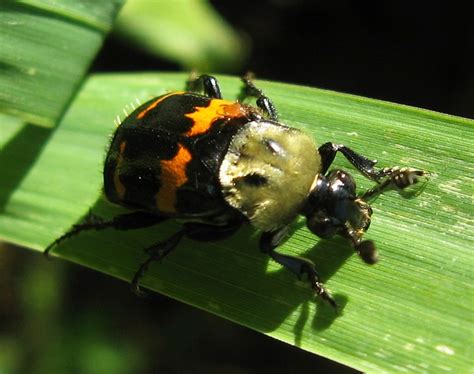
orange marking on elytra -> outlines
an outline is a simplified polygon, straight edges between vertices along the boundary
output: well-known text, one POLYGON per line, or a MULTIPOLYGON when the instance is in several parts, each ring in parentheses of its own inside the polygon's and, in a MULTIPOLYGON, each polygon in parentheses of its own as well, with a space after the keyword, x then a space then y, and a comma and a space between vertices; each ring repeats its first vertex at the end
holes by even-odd
POLYGON ((117 161, 114 172, 113 178, 115 189, 116 192, 119 199, 123 199, 125 195, 126 189, 119 177, 120 168, 122 163, 123 163, 123 154, 125 150, 127 144, 126 141, 124 141, 120 143, 119 147, 119 151, 120 151, 117 157, 117 161))
POLYGON ((160 211, 165 212, 172 213, 176 212, 175 206, 177 198, 176 193, 178 188, 188 181, 186 173, 187 164, 191 161, 192 157, 190 151, 180 144, 178 144, 179 149, 176 155, 173 159, 160 161, 161 173, 160 179, 163 183, 155 198, 156 204, 160 211))
POLYGON ((187 117, 193 120, 193 127, 184 135, 193 136, 201 134, 209 130, 215 120, 223 118, 230 118, 241 117, 245 115, 245 109, 237 102, 228 101, 219 99, 211 99, 207 107, 195 107, 195 111, 185 115, 187 117))
POLYGON ((120 155, 123 155, 124 152, 126 147, 127 143, 126 141, 122 141, 119 146, 120 151, 120 155))
POLYGON ((138 114, 136 118, 138 119, 142 119, 147 113, 153 109, 158 106, 158 104, 167 98, 174 95, 178 95, 183 93, 183 91, 176 91, 164 95, 158 98, 154 101, 138 114))

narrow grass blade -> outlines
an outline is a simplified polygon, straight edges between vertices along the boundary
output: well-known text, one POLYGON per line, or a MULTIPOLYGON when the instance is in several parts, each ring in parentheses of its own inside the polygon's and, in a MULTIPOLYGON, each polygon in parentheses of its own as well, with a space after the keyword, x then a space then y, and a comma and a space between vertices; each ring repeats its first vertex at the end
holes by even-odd
MULTIPOLYGON (((421 194, 409 199, 393 190, 375 200, 373 221, 367 236, 378 244, 381 262, 373 266, 364 265, 344 240, 319 240, 306 230, 303 221, 297 222, 294 235, 282 246, 281 251, 306 256, 316 263, 323 279, 342 307, 339 316, 327 305, 313 299, 307 285, 260 253, 257 248, 258 236, 250 227, 244 227, 231 239, 220 242, 198 243, 187 240, 161 264, 154 264, 143 280, 147 287, 303 348, 367 372, 467 372, 472 369, 473 307, 474 302, 472 197, 473 193, 473 121, 420 109, 310 88, 266 82, 257 82, 275 102, 284 123, 308 130, 320 143, 331 141, 347 145, 371 158, 378 158, 380 166, 407 165, 427 170, 432 173, 421 194)), ((58 128, 51 130, 24 125, 1 135, 0 172, 3 181, 0 187, 0 238, 40 251, 84 216, 91 208, 98 214, 109 216, 122 211, 109 205, 101 199, 102 163, 117 113, 122 119, 138 100, 142 102, 171 90, 183 89, 185 74, 130 74, 126 75, 99 75, 89 79, 58 128)), ((168 236, 178 228, 178 223, 171 222, 154 228, 126 232, 106 231, 85 233, 66 242, 54 251, 54 255, 129 281, 139 263, 145 259, 142 249, 168 236)), ((222 89, 227 98, 236 97, 241 83, 235 78, 221 77, 222 89)), ((334 166, 353 170, 347 162, 338 157, 334 166)), ((371 184, 354 173, 361 189, 371 184)))
POLYGON ((247 54, 247 48, 242 37, 237 34, 224 19, 217 14, 208 1, 198 0, 163 1, 128 0, 118 17, 115 30, 122 36, 130 40, 131 44, 148 52, 177 63, 186 69, 197 69, 201 71, 213 71, 230 72, 239 70, 247 54))
POLYGON ((101 45, 103 39, 111 27, 112 22, 123 0, 103 1, 86 1, 80 2, 73 0, 56 1, 52 0, 31 0, 22 2, 14 1, 1 2, 0 8, 0 112, 17 116, 28 122, 45 126, 53 126, 63 113, 78 88, 89 65, 101 45))

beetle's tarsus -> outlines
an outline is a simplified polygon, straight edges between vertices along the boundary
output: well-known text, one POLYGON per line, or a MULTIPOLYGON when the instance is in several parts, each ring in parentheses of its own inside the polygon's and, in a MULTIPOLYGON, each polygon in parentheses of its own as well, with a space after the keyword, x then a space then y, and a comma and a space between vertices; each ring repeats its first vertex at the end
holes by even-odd
POLYGON ((302 269, 302 273, 307 273, 309 281, 314 292, 316 296, 320 298, 329 304, 334 308, 337 313, 338 309, 338 304, 320 280, 318 275, 314 267, 306 267, 302 269))
POLYGON ((393 187, 403 190, 419 182, 419 178, 428 176, 428 172, 418 169, 407 167, 402 168, 395 166, 396 167, 384 168, 376 173, 376 180, 379 184, 365 192, 361 197, 364 200, 368 200, 376 196, 393 187))
POLYGON ((260 88, 256 87, 253 81, 255 77, 253 73, 248 72, 241 78, 244 85, 239 96, 239 100, 242 101, 249 97, 255 97, 257 106, 259 107, 268 118, 274 121, 278 121, 278 112, 271 99, 267 96, 264 93, 260 88))

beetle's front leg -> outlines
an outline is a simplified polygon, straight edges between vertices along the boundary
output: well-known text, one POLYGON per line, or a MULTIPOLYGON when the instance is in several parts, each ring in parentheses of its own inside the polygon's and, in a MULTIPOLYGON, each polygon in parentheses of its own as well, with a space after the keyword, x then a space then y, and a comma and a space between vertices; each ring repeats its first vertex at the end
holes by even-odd
POLYGON ((398 167, 393 167, 389 168, 385 168, 379 171, 380 179, 386 178, 384 180, 374 187, 366 191, 361 197, 364 201, 370 199, 388 189, 394 186, 400 189, 404 189, 407 187, 417 183, 419 178, 427 175, 428 173, 422 170, 411 168, 406 167, 402 168, 398 167))
POLYGON ((375 168, 376 160, 371 160, 364 156, 343 145, 331 143, 324 143, 318 150, 321 156, 322 164, 321 174, 326 174, 338 151, 362 174, 367 178, 379 184, 365 193, 361 198, 370 198, 393 186, 402 189, 406 188, 418 182, 418 178, 426 175, 426 171, 408 167, 388 167, 380 169, 375 168))
POLYGON ((292 272, 300 279, 306 273, 311 286, 316 295, 320 297, 331 305, 335 309, 337 310, 337 303, 331 295, 326 289, 321 281, 320 277, 316 270, 313 262, 305 258, 288 255, 286 255, 276 252, 275 248, 284 240, 289 230, 289 226, 285 226, 279 229, 262 233, 260 240, 260 247, 261 251, 269 255, 272 259, 292 272))

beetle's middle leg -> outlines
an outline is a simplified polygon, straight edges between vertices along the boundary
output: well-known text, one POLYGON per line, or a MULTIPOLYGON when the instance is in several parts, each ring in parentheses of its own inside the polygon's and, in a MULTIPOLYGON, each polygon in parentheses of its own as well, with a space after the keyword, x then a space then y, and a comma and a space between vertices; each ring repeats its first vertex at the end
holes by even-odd
POLYGON ((148 269, 150 264, 156 261, 160 261, 176 248, 180 242, 185 237, 199 241, 209 241, 220 240, 230 236, 236 232, 240 226, 242 222, 238 220, 229 223, 223 226, 219 226, 197 223, 185 223, 180 230, 168 238, 147 248, 145 251, 149 256, 140 266, 136 272, 131 283, 131 288, 134 293, 140 296, 144 295, 144 293, 140 288, 139 282, 148 269))

